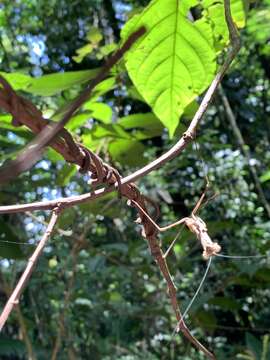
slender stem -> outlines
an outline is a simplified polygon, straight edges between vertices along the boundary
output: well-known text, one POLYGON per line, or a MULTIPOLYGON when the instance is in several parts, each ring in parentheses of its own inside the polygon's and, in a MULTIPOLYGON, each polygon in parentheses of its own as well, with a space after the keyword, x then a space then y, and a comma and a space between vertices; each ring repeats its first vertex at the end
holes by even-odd
POLYGON ((53 230, 58 218, 60 212, 59 208, 53 209, 52 215, 47 228, 43 236, 31 257, 29 259, 27 265, 16 286, 8 300, 1 314, 0 319, 0 332, 4 325, 15 305, 19 304, 19 298, 25 287, 27 283, 42 252, 53 230))

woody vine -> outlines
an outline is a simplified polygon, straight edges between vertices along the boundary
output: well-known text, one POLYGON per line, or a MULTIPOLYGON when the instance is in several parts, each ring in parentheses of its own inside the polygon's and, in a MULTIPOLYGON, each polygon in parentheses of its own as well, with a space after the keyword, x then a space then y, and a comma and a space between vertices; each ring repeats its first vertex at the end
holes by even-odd
POLYGON ((224 11, 230 42, 224 57, 224 61, 205 94, 197 111, 190 124, 177 143, 165 153, 144 167, 125 177, 121 176, 116 168, 106 163, 90 149, 76 141, 64 127, 83 104, 91 95, 96 86, 103 80, 115 64, 123 58, 130 49, 141 39, 147 36, 152 30, 145 25, 141 26, 130 33, 119 49, 108 60, 96 77, 90 81, 83 92, 69 106, 61 120, 55 123, 44 118, 41 111, 28 100, 19 95, 4 77, 0 76, 0 104, 1 108, 12 115, 12 122, 14 126, 26 125, 33 133, 37 134, 33 141, 13 160, 2 166, 0 170, 0 182, 5 183, 22 172, 30 169, 41 157, 46 146, 51 146, 68 162, 78 165, 79 171, 83 174, 88 174, 91 180, 92 188, 91 192, 81 195, 41 202, 18 205, 0 206, 0 214, 42 210, 51 210, 51 217, 45 232, 34 252, 28 261, 27 266, 10 296, 2 312, 0 319, 0 328, 3 328, 13 308, 18 304, 22 293, 28 282, 38 260, 52 233, 59 216, 66 209, 82 203, 86 203, 96 199, 110 192, 117 191, 120 197, 125 197, 128 201, 128 205, 136 208, 138 215, 137 223, 142 227, 142 234, 148 242, 150 251, 156 262, 168 287, 168 292, 177 322, 177 327, 190 342, 210 359, 216 359, 215 355, 211 352, 194 337, 187 327, 178 305, 177 293, 166 259, 169 252, 163 252, 158 240, 159 232, 184 222, 191 232, 195 233, 203 248, 203 255, 207 259, 217 255, 221 249, 219 245, 211 240, 205 223, 195 214, 206 194, 206 190, 202 195, 201 200, 190 216, 164 228, 160 228, 157 224, 159 213, 159 207, 151 198, 141 192, 134 182, 165 164, 180 154, 195 138, 198 125, 208 108, 220 85, 222 78, 239 50, 240 46, 238 31, 232 18, 229 0, 224 0, 224 11))

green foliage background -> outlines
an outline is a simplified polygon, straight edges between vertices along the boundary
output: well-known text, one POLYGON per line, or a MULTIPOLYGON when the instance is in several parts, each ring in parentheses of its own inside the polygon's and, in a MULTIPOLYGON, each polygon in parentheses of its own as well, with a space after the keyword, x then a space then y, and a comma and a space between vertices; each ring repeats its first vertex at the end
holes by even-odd
MULTIPOLYGON (((107 360, 204 359, 180 336, 172 337, 175 320, 166 292, 166 287, 134 220, 136 215, 112 194, 100 200, 65 211, 58 225, 59 232, 55 233, 21 299, 20 312, 14 311, 0 337, 0 359, 28 359, 32 348, 35 359, 88 359, 107 360)), ((222 84, 251 157, 251 162, 243 155, 218 95, 198 130, 196 145, 189 146, 181 156, 139 182, 140 189, 161 205, 161 224, 167 224, 188 215, 204 189, 206 171, 211 181, 212 190, 220 194, 200 211, 200 215, 208 225, 210 235, 220 243, 224 253, 234 255, 268 254, 270 249, 270 222, 254 185, 249 167, 254 166, 260 178, 266 198, 270 201, 269 175, 270 109, 269 105, 270 15, 269 1, 251 2, 246 27, 241 31, 242 47, 240 54, 222 84)), ((154 73, 155 67, 169 54, 167 48, 158 48, 152 58, 148 46, 167 33, 171 23, 166 23, 150 40, 145 37, 95 90, 93 96, 71 120, 67 127, 75 138, 99 153, 101 157, 118 168, 122 174, 130 173, 166 151, 180 137, 196 110, 198 98, 207 87, 224 55, 222 51, 228 40, 220 2, 183 0, 179 3, 186 24, 177 46, 177 56, 186 61, 186 73, 179 62, 176 68, 165 60, 158 73, 154 73), (200 47, 201 41, 192 33, 195 27, 202 29, 198 36, 209 36, 211 46, 208 52, 203 47, 192 57, 190 47, 182 43, 184 34, 200 47), (161 104, 153 100, 171 83, 162 79, 169 67, 177 95, 169 100, 172 108, 167 108, 168 96, 161 104), (203 59, 206 72, 202 79, 198 59, 203 59), (142 61, 145 69, 138 72, 137 63, 142 61), (187 11, 192 22, 184 17, 187 11)), ((65 1, 23 0, 12 2, 3 0, 0 4, 0 52, 1 70, 14 87, 40 107, 46 116, 58 120, 63 109, 78 93, 86 81, 93 77, 108 55, 134 26, 134 22, 143 23, 149 6, 149 1, 65 1)), ((270 359, 269 340, 270 316, 269 259, 236 260, 215 258, 205 286, 189 312, 187 323, 201 342, 215 350, 218 359, 270 359)), ((31 170, 1 188, 0 201, 3 205, 50 199, 90 191, 87 178, 77 173, 75 167, 66 163, 52 150, 48 150, 43 159, 31 170)), ((4 305, 7 293, 21 273, 30 254, 44 229, 44 225, 27 214, 0 216, 0 302, 4 305)), ((182 311, 187 306, 199 283, 206 265, 202 259, 199 245, 191 234, 184 230, 169 261, 177 288, 182 311)), ((0 113, 0 163, 15 157, 18 152, 33 136, 25 127, 13 128, 9 114, 0 113)), ((245 25, 246 3, 235 0, 233 15, 239 26, 245 25)), ((158 0, 150 3, 159 8, 161 18, 178 2, 158 0)), ((163 245, 169 245, 178 230, 173 229, 161 235, 163 245)), ((47 212, 39 212, 34 214, 41 221, 47 220, 47 212)), ((156 17, 150 17, 145 23, 150 29, 155 25, 156 17)))

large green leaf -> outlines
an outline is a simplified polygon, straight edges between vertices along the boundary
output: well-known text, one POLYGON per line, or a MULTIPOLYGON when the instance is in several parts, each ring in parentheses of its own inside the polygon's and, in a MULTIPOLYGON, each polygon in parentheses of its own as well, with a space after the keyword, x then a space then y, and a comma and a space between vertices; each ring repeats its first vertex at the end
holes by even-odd
MULTIPOLYGON (((203 4, 196 0, 153 0, 144 10, 141 14, 134 17, 127 23, 122 32, 122 38, 126 39, 128 35, 140 27, 145 26, 147 30, 146 34, 135 43, 125 57, 128 73, 140 93, 152 108, 154 112, 168 129, 171 136, 173 135, 186 106, 190 103, 208 87, 216 72, 217 67, 216 58, 217 53, 216 44, 216 39, 214 35, 215 21, 209 21, 209 13, 203 11, 201 17, 194 21, 190 13, 190 9, 203 4)), ((206 2, 208 7, 214 2, 210 0, 206 2)), ((238 2, 242 0, 234 0, 238 2)))
MULTIPOLYGON (((32 138, 32 133, 25 127, 16 127, 12 125, 12 116, 10 115, 0 115, 0 130, 2 134, 5 132, 11 131, 17 135, 26 139, 29 140, 32 138)), ((10 141, 6 134, 7 141, 9 141, 10 143, 10 141)))
POLYGON ((79 85, 84 83, 90 80, 97 75, 99 69, 91 69, 93 70, 75 71, 60 73, 55 73, 35 78, 21 73, 8 73, 0 72, 0 73, 11 85, 15 90, 22 90, 31 93, 35 95, 46 96, 50 96, 54 95, 75 85, 79 85))
POLYGON ((99 69, 91 69, 93 70, 77 71, 60 73, 45 75, 38 78, 33 78, 31 84, 24 90, 36 95, 47 96, 51 96, 56 94, 64 90, 68 89, 72 86, 82 84, 92 79, 98 73, 99 69))
POLYGON ((2 76, 10 83, 14 90, 25 90, 29 85, 32 81, 32 80, 31 76, 30 76, 20 73, 17 72, 11 73, 0 72, 1 77, 2 76))

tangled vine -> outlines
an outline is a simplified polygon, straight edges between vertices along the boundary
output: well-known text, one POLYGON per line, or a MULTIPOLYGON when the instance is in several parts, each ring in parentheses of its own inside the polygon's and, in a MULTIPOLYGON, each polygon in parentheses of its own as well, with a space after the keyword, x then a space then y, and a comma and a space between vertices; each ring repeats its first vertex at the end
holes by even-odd
MULTIPOLYGON (((159 210, 156 204, 146 196, 142 194, 134 182, 179 155, 183 150, 194 138, 197 126, 208 108, 215 93, 224 75, 240 48, 240 44, 237 30, 232 20, 229 0, 224 0, 225 15, 230 36, 231 46, 224 62, 205 95, 198 110, 186 131, 180 139, 171 149, 155 160, 127 177, 122 177, 116 169, 102 161, 100 157, 84 146, 76 142, 64 127, 74 113, 90 97, 91 92, 98 83, 104 79, 111 68, 147 29, 141 28, 131 35, 123 45, 107 62, 101 71, 90 83, 82 93, 70 106, 61 121, 54 123, 43 118, 42 113, 28 100, 18 95, 4 78, 0 76, 0 107, 12 115, 12 122, 14 126, 26 125, 37 136, 18 156, 15 160, 0 168, 0 183, 4 183, 16 175, 28 169, 41 157, 44 147, 49 145, 62 155, 67 162, 77 164, 81 173, 89 173, 92 181, 93 191, 82 195, 42 202, 20 205, 0 206, 0 214, 40 210, 52 210, 51 218, 43 236, 29 260, 23 273, 5 306, 0 317, 0 329, 2 329, 15 305, 19 303, 19 299, 50 236, 61 212, 68 208, 78 204, 91 201, 109 192, 117 190, 120 196, 127 198, 129 205, 135 207, 138 213, 138 222, 142 227, 142 234, 148 242, 150 250, 167 284, 169 297, 178 323, 178 328, 191 343, 200 350, 210 359, 215 359, 215 355, 207 349, 191 334, 184 321, 178 304, 176 289, 166 261, 166 257, 168 252, 164 253, 158 240, 158 233, 164 229, 157 226, 155 222, 158 218, 159 210), (153 208, 155 213, 152 219, 149 208, 153 208), (100 184, 105 187, 96 189, 100 184)), ((199 218, 195 216, 197 206, 190 217, 181 220, 171 226, 184 222, 190 230, 196 234, 204 249, 204 257, 208 258, 215 255, 220 249, 219 245, 212 242, 207 233, 206 224, 199 218)))

